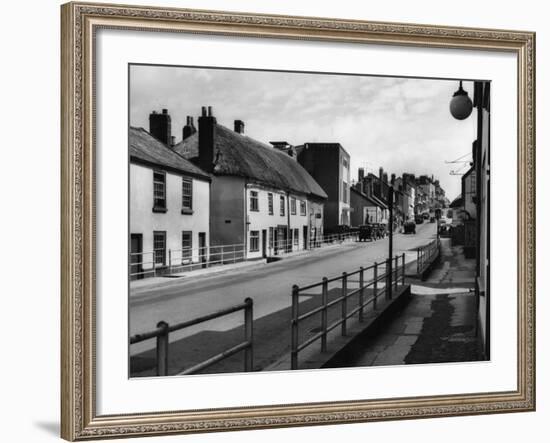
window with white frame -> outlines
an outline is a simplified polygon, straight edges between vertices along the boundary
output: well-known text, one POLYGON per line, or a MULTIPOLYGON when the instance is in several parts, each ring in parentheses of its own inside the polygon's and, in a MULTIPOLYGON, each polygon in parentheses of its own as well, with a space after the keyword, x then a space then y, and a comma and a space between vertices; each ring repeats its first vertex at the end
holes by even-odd
POLYGON ((250 252, 255 252, 259 251, 259 231, 250 231, 250 252))
POLYGON ((290 205, 291 215, 296 215, 296 200, 293 196, 290 200, 290 205))
POLYGON ((188 263, 192 261, 192 231, 182 231, 182 264, 188 263))
POLYGON ((305 216, 306 214, 306 201, 302 200, 300 202, 300 215, 305 216))
POLYGON ((268 211, 269 215, 273 215, 274 213, 273 196, 273 194, 272 193, 268 193, 268 211))
POLYGON ((153 171, 153 195, 154 199, 153 206, 153 210, 166 210, 166 174, 162 171, 153 171))
POLYGON ((285 214, 285 198, 284 196, 280 196, 280 216, 284 216, 285 214))
POLYGON ((258 212, 259 210, 258 192, 256 191, 251 190, 250 193, 250 210, 253 211, 258 212))
POLYGON ((166 231, 154 231, 153 236, 154 260, 156 265, 166 265, 166 231))
POLYGON ((191 178, 182 177, 182 209, 192 210, 193 198, 192 200, 193 188, 193 182, 191 178))

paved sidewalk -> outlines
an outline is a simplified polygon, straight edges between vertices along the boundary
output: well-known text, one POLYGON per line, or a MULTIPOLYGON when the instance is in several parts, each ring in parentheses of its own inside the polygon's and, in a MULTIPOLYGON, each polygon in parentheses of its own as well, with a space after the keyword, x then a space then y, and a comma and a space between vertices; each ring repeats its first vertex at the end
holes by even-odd
POLYGON ((393 320, 374 335, 368 336, 349 353, 354 357, 337 363, 339 367, 354 366, 377 366, 410 364, 477 361, 482 359, 480 340, 476 335, 477 312, 474 289, 475 261, 464 257, 461 247, 451 247, 449 239, 442 239, 440 263, 435 267, 425 282, 408 280, 412 285, 412 297, 410 302, 393 320))

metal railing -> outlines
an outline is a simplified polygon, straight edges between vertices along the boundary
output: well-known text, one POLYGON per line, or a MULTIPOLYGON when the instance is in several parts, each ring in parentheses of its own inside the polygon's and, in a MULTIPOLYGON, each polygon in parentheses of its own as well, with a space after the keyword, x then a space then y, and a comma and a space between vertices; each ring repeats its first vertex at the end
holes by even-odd
POLYGON ((144 277, 171 274, 177 272, 183 272, 218 265, 231 264, 247 260, 247 251, 244 243, 236 244, 191 248, 161 250, 163 255, 167 254, 167 260, 160 263, 156 263, 155 256, 156 251, 152 251, 135 253, 130 253, 130 260, 131 268, 130 277, 140 276, 144 277))
POLYGON ((282 255, 286 253, 297 252, 307 250, 319 249, 324 247, 351 241, 356 241, 358 238, 358 233, 353 233, 333 234, 310 239, 307 242, 307 248, 302 239, 297 241, 295 237, 291 239, 274 241, 273 243, 269 245, 269 256, 282 255))
MULTIPOLYGON (((219 265, 233 264, 238 262, 247 261, 249 253, 256 254, 260 252, 260 243, 256 251, 248 251, 244 243, 235 244, 175 249, 130 253, 130 278, 143 278, 189 271, 219 265), (157 252, 163 256, 162 262, 157 263, 156 256, 157 252)), ((279 240, 269 243, 266 253, 268 257, 278 256, 308 249, 317 249, 336 244, 357 240, 359 234, 354 233, 333 234, 308 240, 306 249, 303 239, 299 240, 295 238, 279 240)))
POLYGON ((417 274, 421 274, 433 261, 439 253, 440 243, 439 237, 438 239, 434 240, 426 245, 417 248, 417 274))
POLYGON ((239 352, 244 350, 244 371, 249 372, 253 370, 253 300, 250 298, 246 298, 243 303, 209 314, 194 319, 171 325, 163 321, 159 322, 156 329, 145 333, 137 334, 131 337, 129 341, 131 345, 151 339, 156 338, 156 372, 158 376, 167 376, 169 367, 169 334, 211 320, 237 312, 244 309, 244 341, 211 357, 204 361, 186 369, 178 372, 179 375, 184 375, 196 373, 239 352))
POLYGON ((329 332, 340 326, 342 336, 347 335, 347 321, 357 313, 360 322, 364 321, 364 310, 371 303, 375 311, 377 307, 377 300, 384 293, 387 299, 391 301, 393 291, 397 289, 399 281, 404 285, 405 279, 405 253, 400 256, 396 256, 381 263, 375 263, 368 267, 361 267, 356 271, 349 273, 344 272, 341 276, 330 278, 324 277, 321 282, 300 287, 296 285, 292 286, 291 337, 291 369, 298 369, 298 353, 320 339, 322 352, 327 352, 327 337, 329 332), (319 331, 301 343, 299 339, 299 329, 300 323, 316 315, 321 315, 319 331), (321 304, 307 312, 299 313, 300 296, 314 297, 320 296, 321 304), (332 282, 340 285, 340 295, 336 298, 329 301, 329 286, 332 282), (333 322, 329 324, 329 309, 341 303, 341 309, 339 314, 333 322), (348 285, 352 276, 358 276, 358 287, 351 290, 348 285), (356 307, 349 311, 348 300, 356 295, 358 299, 356 307), (366 282, 365 273, 372 271, 372 278, 366 282), (366 291, 372 286, 372 296, 366 298, 366 291), (390 260, 394 261, 392 266, 391 277, 388 273, 390 260), (320 289, 320 293, 305 292, 313 289, 320 289))

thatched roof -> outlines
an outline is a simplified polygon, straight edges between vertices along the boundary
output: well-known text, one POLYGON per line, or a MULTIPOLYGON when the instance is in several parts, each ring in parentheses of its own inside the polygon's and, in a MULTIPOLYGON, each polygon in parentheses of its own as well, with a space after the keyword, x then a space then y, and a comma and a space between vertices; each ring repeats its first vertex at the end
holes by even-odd
MULTIPOLYGON (((320 186, 298 162, 287 154, 242 134, 237 133, 217 123, 214 156, 213 175, 226 175, 243 177, 256 183, 281 189, 313 196, 319 198, 326 199, 327 195, 320 186)), ((195 133, 174 146, 174 150, 185 158, 192 160, 198 158, 198 133, 195 133)))
POLYGON ((210 176, 188 160, 178 154, 158 140, 143 128, 130 127, 129 134, 129 144, 130 162, 142 164, 153 167, 159 166, 164 169, 174 172, 201 178, 206 180, 210 180, 210 176))

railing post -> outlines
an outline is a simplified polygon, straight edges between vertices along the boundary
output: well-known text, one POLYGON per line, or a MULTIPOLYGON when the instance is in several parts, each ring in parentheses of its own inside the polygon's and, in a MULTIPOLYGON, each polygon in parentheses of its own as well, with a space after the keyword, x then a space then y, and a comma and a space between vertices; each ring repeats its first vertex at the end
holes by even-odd
POLYGON ((364 291, 364 267, 362 266, 360 267, 359 280, 360 289, 359 292, 359 321, 362 322, 363 320, 363 313, 364 291))
POLYGON ((156 343, 156 352, 157 372, 157 376, 168 376, 168 349, 169 343, 168 339, 169 331, 169 326, 166 322, 162 321, 157 324, 157 328, 162 329, 161 334, 157 336, 156 343))
POLYGON ((325 277, 323 277, 322 282, 322 301, 323 309, 321 314, 321 318, 322 328, 323 334, 321 338, 321 351, 326 353, 327 349, 327 337, 328 315, 328 307, 327 309, 328 301, 328 279, 325 277))
POLYGON ((172 256, 171 249, 169 249, 168 252, 168 262, 169 274, 171 274, 172 270, 172 256))
POLYGON ((299 311, 298 307, 299 299, 299 288, 297 285, 293 285, 292 290, 292 308, 291 331, 291 369, 293 370, 298 368, 298 321, 299 311))
POLYGON ((403 253, 402 256, 402 285, 405 285, 405 253, 403 253))
POLYGON ((398 258, 399 258, 396 254, 395 259, 395 289, 397 292, 398 280, 399 273, 398 266, 398 258))
POLYGON ((373 269, 374 277, 374 281, 373 288, 374 292, 373 305, 373 309, 376 310, 377 308, 378 287, 378 264, 376 261, 374 264, 374 271, 373 269))
POLYGON ((244 317, 245 341, 249 343, 249 346, 245 349, 244 364, 244 371, 249 372, 253 371, 253 300, 249 297, 244 300, 246 304, 244 312, 244 317))
POLYGON ((346 322, 347 310, 347 273, 343 271, 342 276, 342 300, 341 311, 342 315, 341 334, 342 336, 346 336, 347 332, 346 322))
POLYGON ((386 285, 386 299, 391 301, 392 297, 392 286, 391 275, 392 261, 391 263, 392 258, 390 256, 386 261, 386 279, 385 277, 386 285))
POLYGON ((153 261, 152 259, 153 265, 153 276, 156 277, 156 254, 154 250, 153 251, 153 261))
POLYGON ((421 273, 420 272, 420 248, 418 248, 417 251, 417 274, 421 273))

